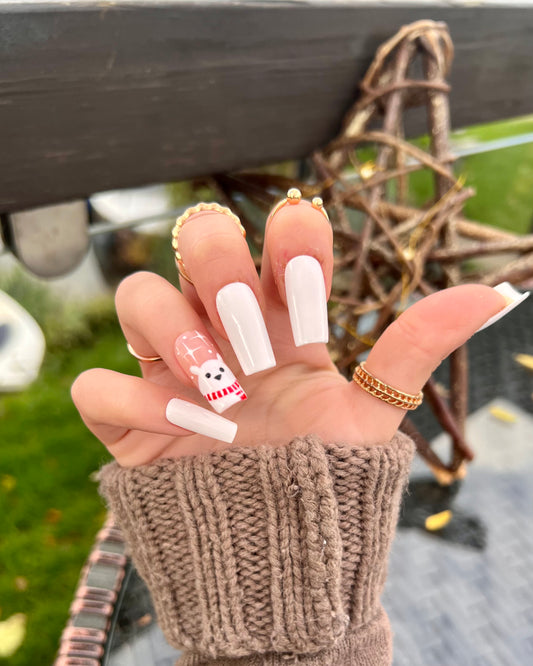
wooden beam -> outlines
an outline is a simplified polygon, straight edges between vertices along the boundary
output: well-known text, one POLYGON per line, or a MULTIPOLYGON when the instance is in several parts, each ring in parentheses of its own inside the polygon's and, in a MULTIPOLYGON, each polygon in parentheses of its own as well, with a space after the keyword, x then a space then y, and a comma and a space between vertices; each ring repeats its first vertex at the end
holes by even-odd
MULTIPOLYGON (((519 2, 463 7, 447 3, 311 2, 194 1, 140 2, 21 2, 0 0, 0 213, 80 197, 96 191, 173 180, 302 157, 334 136, 342 117, 356 95, 358 83, 377 47, 402 25, 424 17, 447 21, 457 50, 452 79, 452 123, 457 127, 533 112, 532 57, 533 12, 519 2)), ((410 126, 413 133, 425 131, 425 118, 417 117, 410 126)))

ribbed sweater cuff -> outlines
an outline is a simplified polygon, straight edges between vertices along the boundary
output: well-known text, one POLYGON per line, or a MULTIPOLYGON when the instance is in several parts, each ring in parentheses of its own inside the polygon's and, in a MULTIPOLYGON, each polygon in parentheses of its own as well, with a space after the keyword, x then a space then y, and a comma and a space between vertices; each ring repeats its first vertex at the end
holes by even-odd
POLYGON ((225 657, 214 659, 193 653, 186 654, 177 661, 175 666, 292 666, 296 664, 300 666, 383 666, 392 664, 392 642, 389 622, 385 613, 381 608, 375 619, 363 627, 352 631, 348 630, 344 638, 336 642, 334 646, 312 655, 294 654, 269 652, 264 654, 257 653, 244 657, 233 658, 225 657))
POLYGON ((231 448, 201 456, 159 461, 149 465, 125 469, 112 462, 100 471, 101 491, 125 533, 135 565, 150 589, 160 624, 169 643, 191 652, 179 662, 185 666, 284 663, 289 656, 300 656, 292 663, 306 664, 380 666, 390 663, 389 630, 378 600, 386 576, 386 561, 397 518, 398 507, 413 451, 412 442, 399 432, 387 446, 355 447, 344 444, 326 444, 314 436, 300 437, 281 447, 231 448))

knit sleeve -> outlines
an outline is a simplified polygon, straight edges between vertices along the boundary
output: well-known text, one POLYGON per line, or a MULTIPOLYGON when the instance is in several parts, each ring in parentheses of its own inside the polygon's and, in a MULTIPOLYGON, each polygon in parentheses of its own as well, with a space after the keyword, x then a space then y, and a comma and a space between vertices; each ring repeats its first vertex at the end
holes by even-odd
POLYGON ((386 574, 387 556, 397 520, 398 508, 414 446, 407 437, 399 433, 387 445, 368 447, 324 443, 314 436, 296 438, 285 446, 235 447, 196 457, 185 457, 127 469, 113 462, 100 471, 101 490, 126 536, 135 565, 149 587, 163 632, 170 644, 185 651, 179 666, 256 666, 298 664, 302 666, 384 666, 391 663, 390 629, 379 600, 386 574))

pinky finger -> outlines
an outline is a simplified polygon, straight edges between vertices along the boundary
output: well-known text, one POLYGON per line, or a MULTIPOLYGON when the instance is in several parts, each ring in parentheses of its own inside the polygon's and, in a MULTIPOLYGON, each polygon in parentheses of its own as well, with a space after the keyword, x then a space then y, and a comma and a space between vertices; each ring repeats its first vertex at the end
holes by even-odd
POLYGON ((92 369, 81 374, 75 381, 71 390, 72 398, 85 424, 110 451, 121 464, 143 464, 157 458, 174 438, 190 436, 194 433, 216 440, 231 443, 236 436, 237 424, 191 402, 179 398, 168 388, 154 384, 144 379, 133 377, 105 369, 92 369), (121 444, 126 442, 126 438, 144 441, 145 452, 136 451, 134 456, 135 462, 131 462, 132 458, 121 444), (128 438, 135 430, 144 433, 144 437, 128 438))

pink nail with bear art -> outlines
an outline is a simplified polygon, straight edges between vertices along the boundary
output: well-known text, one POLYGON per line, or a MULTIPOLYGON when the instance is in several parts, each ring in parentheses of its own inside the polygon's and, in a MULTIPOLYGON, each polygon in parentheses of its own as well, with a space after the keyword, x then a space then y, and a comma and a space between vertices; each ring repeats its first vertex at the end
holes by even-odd
POLYGON ((175 343, 175 349, 178 361, 180 365, 217 413, 221 413, 237 402, 248 399, 246 395, 235 376, 223 360, 212 340, 207 336, 198 331, 193 330, 184 333, 178 337, 175 343))

